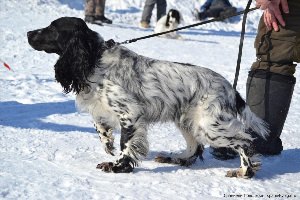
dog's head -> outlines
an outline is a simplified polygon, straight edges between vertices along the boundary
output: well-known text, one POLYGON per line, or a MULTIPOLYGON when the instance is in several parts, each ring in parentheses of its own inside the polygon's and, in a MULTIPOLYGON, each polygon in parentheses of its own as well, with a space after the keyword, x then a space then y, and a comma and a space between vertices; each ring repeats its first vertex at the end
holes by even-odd
POLYGON ((65 92, 69 92, 73 91, 79 93, 84 87, 88 86, 88 82, 87 78, 92 74, 93 74, 96 62, 100 58, 103 51, 103 47, 104 41, 100 35, 90 29, 82 19, 73 17, 63 17, 54 21, 47 27, 41 29, 30 31, 27 34, 29 44, 36 50, 40 51, 44 51, 48 53, 55 53, 61 56, 60 57, 55 65, 55 77, 58 82, 60 82, 65 92))
POLYGON ((176 23, 179 24, 180 24, 181 20, 181 17, 179 11, 174 9, 170 9, 167 14, 166 26, 168 27, 169 26, 176 23))
POLYGON ((44 51, 48 53, 56 53, 60 55, 64 52, 68 44, 75 36, 80 34, 89 35, 94 32, 88 28, 86 24, 82 19, 73 17, 63 17, 54 21, 47 27, 31 31, 30 30, 27 34, 29 44, 36 50, 40 51, 44 51))

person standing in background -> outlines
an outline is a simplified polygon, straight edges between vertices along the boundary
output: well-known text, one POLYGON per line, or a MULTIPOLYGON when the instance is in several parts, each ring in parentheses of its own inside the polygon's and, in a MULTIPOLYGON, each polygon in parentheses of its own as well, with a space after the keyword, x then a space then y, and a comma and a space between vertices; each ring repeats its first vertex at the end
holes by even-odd
POLYGON ((197 19, 202 20, 203 20, 209 17, 217 18, 218 17, 225 17, 236 13, 237 9, 231 5, 231 3, 227 0, 206 0, 206 2, 201 6, 199 11, 196 10, 194 14, 197 19))
POLYGON ((85 3, 85 22, 91 23, 94 24, 102 25, 102 23, 112 24, 112 20, 109 19, 105 17, 104 13, 105 9, 105 0, 86 0, 85 3))
POLYGON ((150 21, 155 4, 156 4, 157 14, 157 21, 166 14, 166 9, 167 5, 166 0, 146 0, 143 11, 142 16, 141 22, 140 23, 140 27, 145 28, 149 28, 150 26, 150 21))

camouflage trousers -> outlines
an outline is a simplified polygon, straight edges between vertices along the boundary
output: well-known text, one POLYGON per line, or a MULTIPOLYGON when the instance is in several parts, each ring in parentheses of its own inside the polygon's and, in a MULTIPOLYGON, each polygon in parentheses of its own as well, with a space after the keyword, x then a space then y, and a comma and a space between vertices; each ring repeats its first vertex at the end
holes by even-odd
POLYGON ((88 16, 104 16, 105 4, 105 0, 86 0, 85 5, 85 15, 88 16))
POLYGON ((259 24, 258 31, 254 46, 255 46, 257 59, 252 65, 251 70, 260 69, 266 70, 272 72, 284 75, 293 75, 295 72, 296 63, 300 62, 300 0, 288 0, 289 8, 290 12, 287 14, 283 14, 283 17, 286 23, 285 27, 280 26, 280 30, 278 32, 271 30, 267 30, 262 17, 259 24))

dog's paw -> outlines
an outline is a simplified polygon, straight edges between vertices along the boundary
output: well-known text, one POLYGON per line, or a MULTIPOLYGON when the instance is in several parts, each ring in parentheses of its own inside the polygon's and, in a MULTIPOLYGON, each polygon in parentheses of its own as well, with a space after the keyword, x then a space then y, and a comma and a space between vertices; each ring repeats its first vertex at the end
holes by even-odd
POLYGON ((241 178, 248 179, 253 177, 255 175, 255 171, 251 168, 249 167, 245 170, 244 170, 241 168, 240 168, 236 170, 231 170, 227 172, 226 177, 227 177, 234 178, 232 177, 241 178))
POLYGON ((167 156, 159 155, 155 157, 155 162, 162 163, 172 163, 172 158, 167 156))
POLYGON ((129 173, 133 171, 133 167, 128 163, 122 163, 120 164, 114 165, 113 169, 112 169, 114 173, 129 173))
POLYGON ((260 170, 261 166, 261 162, 254 162, 252 163, 253 167, 253 171, 255 172, 259 170, 260 170))
POLYGON ((105 162, 98 164, 96 168, 99 169, 100 169, 105 172, 110 173, 108 172, 112 172, 112 169, 114 165, 112 162, 105 162))
POLYGON ((112 172, 117 173, 129 173, 133 171, 133 167, 128 163, 123 163, 115 164, 111 162, 104 162, 100 164, 98 164, 96 168, 108 173, 112 172))
POLYGON ((198 156, 198 154, 194 154, 196 155, 186 158, 174 158, 169 156, 159 155, 155 157, 155 161, 159 163, 165 163, 174 164, 182 166, 188 167, 195 163, 198 156))

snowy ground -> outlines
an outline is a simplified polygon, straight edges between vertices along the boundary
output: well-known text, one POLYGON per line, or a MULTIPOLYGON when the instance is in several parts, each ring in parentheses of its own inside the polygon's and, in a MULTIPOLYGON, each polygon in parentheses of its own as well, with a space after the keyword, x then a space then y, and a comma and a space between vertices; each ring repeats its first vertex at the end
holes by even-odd
MULTIPOLYGON (((82 0, 0 0, 0 58, 8 63, 14 69, 13 73, 0 66, 0 199, 219 199, 300 199, 300 124, 298 124, 300 107, 300 91, 299 84, 296 85, 290 112, 282 136, 284 150, 280 156, 272 157, 263 157, 263 166, 254 179, 248 180, 224 178, 226 171, 239 166, 239 159, 228 161, 215 160, 209 153, 207 147, 204 156, 204 162, 199 161, 190 168, 154 163, 153 158, 160 152, 177 152, 185 148, 182 137, 172 124, 159 124, 152 126, 149 131, 150 153, 132 174, 108 174, 100 171, 95 168, 98 163, 115 159, 103 151, 97 135, 94 131, 91 118, 87 114, 78 113, 74 107, 74 94, 63 95, 60 85, 55 82, 53 66, 58 56, 35 51, 27 44, 26 31, 48 26, 52 20, 62 16, 84 17, 82 0)), ((239 42, 240 18, 236 18, 232 23, 217 23, 180 32, 186 40, 173 40, 154 38, 127 45, 127 47, 143 55, 154 58, 194 64, 210 68, 220 73, 231 82, 233 82, 239 42)), ((109 0, 107 4, 107 16, 114 20, 114 25, 101 27, 89 24, 90 28, 98 32, 106 39, 121 41, 150 34, 153 30, 144 30, 137 27, 140 18, 143 0, 109 0)), ((238 90, 245 98, 245 84, 249 67, 255 58, 253 43, 260 12, 256 12, 249 15, 238 90)), ((176 8, 182 11, 186 24, 193 23, 193 18, 190 12, 194 4, 194 0, 168 0, 169 8, 176 8)), ((246 5, 245 1, 231 0, 240 10, 246 5)), ((115 131, 116 141, 120 138, 120 133, 115 131)))

